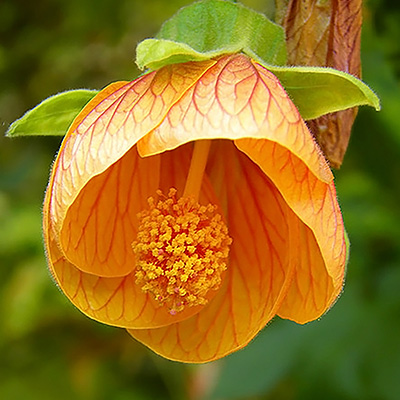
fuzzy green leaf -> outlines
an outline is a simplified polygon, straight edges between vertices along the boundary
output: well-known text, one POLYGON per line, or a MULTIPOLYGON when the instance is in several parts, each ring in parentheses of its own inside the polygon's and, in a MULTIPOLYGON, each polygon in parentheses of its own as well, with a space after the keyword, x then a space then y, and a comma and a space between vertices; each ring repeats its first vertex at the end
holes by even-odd
POLYGON ((22 117, 11 124, 6 134, 8 137, 25 136, 61 136, 65 135, 69 127, 75 118, 85 106, 98 92, 94 90, 71 90, 55 95, 46 99, 34 108, 26 112, 22 117))
POLYGON ((286 61, 286 51, 285 36, 283 28, 269 20, 263 15, 236 3, 222 0, 204 0, 183 8, 169 20, 165 22, 155 39, 148 39, 138 44, 137 51, 137 64, 142 69, 146 68, 157 69, 169 64, 188 61, 198 61, 211 58, 222 54, 242 52, 267 64, 284 65, 286 61))
POLYGON ((166 65, 186 62, 191 61, 199 61, 208 60, 220 54, 217 52, 211 52, 201 53, 194 50, 189 46, 182 43, 174 42, 169 40, 157 39, 147 39, 138 44, 136 51, 137 57, 137 64, 142 70, 146 67, 153 70, 156 70, 166 65))
POLYGON ((361 105, 369 105, 380 111, 380 103, 379 99, 376 95, 365 83, 351 75, 331 68, 319 67, 278 67, 266 65, 264 66, 277 76, 299 110, 300 113, 305 120, 313 119, 325 114, 334 112, 361 105))

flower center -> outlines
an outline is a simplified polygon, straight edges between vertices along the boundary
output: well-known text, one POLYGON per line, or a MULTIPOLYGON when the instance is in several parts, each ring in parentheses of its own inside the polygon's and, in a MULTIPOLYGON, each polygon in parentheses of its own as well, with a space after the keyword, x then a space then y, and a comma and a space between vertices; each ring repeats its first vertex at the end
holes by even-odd
POLYGON ((228 229, 222 217, 217 211, 217 206, 210 204, 205 206, 199 204, 198 200, 211 142, 207 140, 200 140, 195 143, 191 162, 182 198, 176 198, 177 189, 171 188, 167 197, 161 191, 157 191, 159 198, 158 203, 152 198, 148 198, 149 208, 138 214, 139 224, 136 242, 131 243, 137 260, 136 271, 136 283, 141 287, 143 291, 152 294, 157 301, 169 309, 170 314, 174 315, 187 307, 207 304, 209 296, 209 291, 218 289, 221 285, 222 273, 226 270, 230 244, 232 240, 228 234, 228 229))
POLYGON ((191 197, 176 198, 176 189, 170 189, 168 198, 158 191, 160 199, 156 204, 153 198, 149 198, 149 210, 143 211, 138 215, 140 222, 136 241, 132 244, 137 260, 136 283, 142 287, 142 291, 151 293, 160 304, 168 307, 170 314, 174 315, 188 306, 203 305, 207 303, 207 292, 218 289, 221 283, 221 276, 227 267, 226 262, 232 240, 229 236, 227 227, 220 214, 216 212, 217 207, 213 205, 202 206, 191 197))

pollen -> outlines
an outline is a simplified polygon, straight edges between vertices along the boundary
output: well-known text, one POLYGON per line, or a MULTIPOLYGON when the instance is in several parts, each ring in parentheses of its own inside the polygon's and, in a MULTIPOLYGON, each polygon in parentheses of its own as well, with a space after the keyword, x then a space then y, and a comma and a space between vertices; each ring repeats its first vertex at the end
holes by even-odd
POLYGON ((207 293, 211 290, 216 290, 221 286, 223 272, 227 269, 227 261, 232 240, 229 236, 227 227, 215 205, 201 205, 191 197, 176 198, 177 189, 171 188, 167 196, 158 191, 159 199, 157 203, 152 197, 148 199, 149 209, 143 211, 138 214, 139 224, 137 239, 132 245, 136 258, 136 284, 140 286, 143 291, 152 295, 161 305, 166 307, 171 315, 175 315, 187 307, 207 304, 208 300, 207 293))

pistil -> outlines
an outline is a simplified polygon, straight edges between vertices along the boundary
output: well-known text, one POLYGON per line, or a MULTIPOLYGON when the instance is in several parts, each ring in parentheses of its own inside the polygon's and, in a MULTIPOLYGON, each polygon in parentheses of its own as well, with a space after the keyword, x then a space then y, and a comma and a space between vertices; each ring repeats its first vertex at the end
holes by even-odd
POLYGON ((216 205, 199 205, 198 200, 210 146, 210 141, 196 141, 194 149, 183 196, 177 199, 177 189, 171 188, 167 196, 160 191, 156 191, 159 198, 157 202, 152 197, 148 199, 149 208, 138 214, 139 222, 137 238, 132 244, 136 259, 136 282, 145 293, 149 293, 161 306, 165 306, 171 315, 179 313, 186 307, 206 305, 210 297, 210 291, 218 290, 222 281, 222 276, 227 267, 227 263, 230 245, 233 241, 229 236, 227 227, 216 205))
POLYGON ((183 197, 192 197, 197 201, 199 197, 200 192, 209 152, 211 140, 199 140, 195 142, 190 166, 184 190, 183 197))

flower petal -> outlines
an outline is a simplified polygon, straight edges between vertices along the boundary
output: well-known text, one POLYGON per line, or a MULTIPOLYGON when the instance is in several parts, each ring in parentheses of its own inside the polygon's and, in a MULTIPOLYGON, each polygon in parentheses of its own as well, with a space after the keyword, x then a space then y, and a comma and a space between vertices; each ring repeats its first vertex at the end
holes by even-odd
POLYGON ((66 213, 59 239, 63 252, 70 263, 84 272, 93 273, 98 276, 107 277, 119 277, 124 276, 136 269, 136 263, 131 244, 135 240, 137 233, 137 214, 147 207, 147 200, 150 196, 154 196, 159 187, 160 175, 160 156, 156 156, 145 159, 140 158, 135 146, 119 160, 102 173, 94 177, 83 187, 66 213))
POLYGON ((327 184, 317 179, 302 161, 296 157, 289 151, 277 145, 271 147, 271 142, 262 140, 248 139, 243 139, 235 142, 238 148, 246 154, 257 164, 276 186, 288 205, 311 232, 302 227, 299 232, 299 242, 302 247, 295 273, 295 278, 290 289, 288 297, 279 312, 280 315, 300 323, 304 323, 319 317, 330 307, 341 291, 344 278, 346 255, 346 250, 343 221, 337 200, 335 188, 333 183, 327 184), (316 262, 319 257, 317 251, 322 253, 323 264, 316 262))
POLYGON ((305 323, 314 320, 322 315, 332 304, 342 287, 342 283, 335 288, 331 276, 327 273, 327 269, 314 235, 311 230, 298 220, 299 223, 297 240, 302 249, 293 257, 297 257, 293 279, 290 288, 278 313, 282 318, 294 320, 299 323, 305 323))
POLYGON ((219 139, 261 138, 273 141, 288 149, 303 160, 310 170, 322 181, 329 182, 333 179, 332 175, 319 150, 296 108, 275 76, 260 64, 252 62, 248 57, 242 54, 222 56, 215 65, 208 69, 169 111, 164 121, 154 130, 138 142, 139 153, 143 156, 159 153, 179 146, 187 142, 200 139, 219 139))
MULTIPOLYGON (((72 204, 76 201, 83 189, 93 177, 102 173, 125 154, 139 139, 160 124, 170 108, 199 78, 209 66, 216 62, 209 61, 201 64, 191 63, 190 65, 168 66, 159 71, 148 74, 130 83, 122 82, 112 84, 97 95, 85 108, 72 125, 64 140, 53 168, 49 189, 52 193, 49 206, 56 239, 60 244, 65 257, 84 271, 104 276, 120 276, 125 274, 133 267, 119 261, 115 255, 119 250, 111 251, 109 247, 118 242, 106 234, 102 240, 103 253, 97 258, 87 254, 88 244, 93 243, 94 238, 87 235, 82 239, 82 225, 75 226, 75 221, 80 220, 75 211, 68 215, 72 204)), ((106 232, 106 219, 116 220, 116 210, 108 210, 108 215, 101 217, 102 233, 106 232)), ((83 206, 90 207, 96 200, 93 195, 83 206)), ((105 176, 103 180, 114 187, 117 182, 112 183, 105 176)), ((92 184, 98 193, 101 189, 99 184, 92 184)), ((95 217, 91 217, 91 226, 96 225, 95 217)), ((130 174, 122 170, 120 174, 130 174)), ((120 190, 127 191, 126 187, 120 190)))
MULTIPOLYGON (((130 334, 164 357, 185 362, 207 362, 224 356, 246 345, 268 322, 277 313, 290 287, 302 250, 298 238, 302 223, 287 205, 274 185, 257 166, 229 142, 220 141, 211 155, 207 170, 213 183, 222 182, 223 189, 229 199, 227 203, 227 215, 230 234, 233 238, 226 280, 215 298, 201 312, 186 320, 170 326, 152 330, 129 330, 130 334)), ((321 255, 319 260, 315 259, 323 264, 321 255)))
MULTIPOLYGON (((88 233, 88 237, 84 239, 88 261, 98 258, 106 253, 104 249, 99 250, 109 239, 109 229, 112 238, 118 237, 118 243, 112 245, 108 250, 110 260, 120 257, 123 261, 121 268, 126 264, 130 271, 134 269, 136 264, 130 243, 136 238, 136 212, 141 207, 146 207, 148 195, 155 195, 149 182, 161 181, 161 189, 166 191, 171 187, 183 187, 191 157, 192 145, 188 144, 172 152, 167 152, 161 156, 156 156, 143 159, 139 157, 135 147, 103 173, 95 177, 87 184, 71 207, 71 211, 67 215, 66 225, 76 225, 73 229, 77 231, 82 230, 82 238, 88 233), (116 187, 106 183, 117 181, 123 179, 116 187), (75 220, 70 219, 70 215, 80 216, 75 220), (95 243, 88 243, 92 235, 95 243), (89 204, 94 197, 94 203, 89 204), (158 168, 153 167, 158 164, 158 168)), ((58 245, 49 209, 51 190, 47 190, 44 209, 44 235, 50 271, 58 284, 72 303, 88 316, 103 323, 128 328, 153 328, 167 325, 189 317, 201 310, 202 306, 192 307, 173 316, 149 295, 145 294, 137 284, 134 271, 123 276, 103 277, 87 273, 79 269, 66 259, 58 245)), ((203 182, 202 202, 216 204, 215 195, 208 179, 203 182)))

